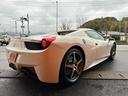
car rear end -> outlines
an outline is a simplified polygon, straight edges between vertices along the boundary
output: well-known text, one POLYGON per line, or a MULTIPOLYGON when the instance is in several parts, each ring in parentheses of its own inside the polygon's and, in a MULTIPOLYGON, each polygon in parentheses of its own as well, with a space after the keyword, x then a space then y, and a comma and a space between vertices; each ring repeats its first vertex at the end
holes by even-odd
POLYGON ((11 38, 11 41, 7 47, 6 46, 7 51, 7 55, 9 64, 10 67, 16 70, 25 71, 29 71, 33 74, 36 74, 40 81, 46 82, 49 83, 58 83, 59 79, 58 77, 59 75, 59 70, 61 61, 60 60, 62 59, 61 54, 63 50, 60 50, 60 48, 55 46, 57 44, 53 43, 56 42, 56 36, 51 36, 47 37, 39 36, 41 37, 31 38, 19 37, 15 38, 11 38), (56 49, 59 53, 57 55, 56 53, 56 52, 56 49))

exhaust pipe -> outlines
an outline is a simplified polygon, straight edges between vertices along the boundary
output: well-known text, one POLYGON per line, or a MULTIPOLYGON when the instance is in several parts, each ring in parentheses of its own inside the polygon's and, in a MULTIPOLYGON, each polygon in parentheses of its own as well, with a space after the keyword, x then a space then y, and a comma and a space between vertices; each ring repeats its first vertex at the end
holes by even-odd
POLYGON ((15 65, 16 64, 10 63, 9 66, 10 67, 14 69, 15 71, 17 69, 15 65))

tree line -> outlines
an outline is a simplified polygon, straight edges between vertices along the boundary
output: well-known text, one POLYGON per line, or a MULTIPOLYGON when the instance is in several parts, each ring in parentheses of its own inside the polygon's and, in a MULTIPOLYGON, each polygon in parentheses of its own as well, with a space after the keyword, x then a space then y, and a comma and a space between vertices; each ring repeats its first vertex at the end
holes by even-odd
POLYGON ((117 18, 113 17, 105 17, 103 18, 102 16, 101 18, 97 18, 86 22, 79 27, 82 28, 89 28, 94 29, 98 31, 107 31, 105 32, 110 31, 115 31, 124 32, 128 32, 128 17, 123 17, 122 20, 118 20, 117 18))

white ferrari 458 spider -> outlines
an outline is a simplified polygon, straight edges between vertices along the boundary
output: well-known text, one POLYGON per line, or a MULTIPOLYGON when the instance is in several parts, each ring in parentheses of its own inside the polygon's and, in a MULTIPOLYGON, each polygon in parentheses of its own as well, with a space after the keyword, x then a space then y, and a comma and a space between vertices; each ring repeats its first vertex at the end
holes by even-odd
POLYGON ((88 69, 92 67, 109 58, 109 59, 113 60, 115 56, 116 52, 116 43, 114 39, 106 38, 108 39, 105 38, 99 33, 92 29, 83 28, 83 29, 74 30, 70 31, 64 31, 58 32, 55 34, 46 34, 33 36, 25 37, 19 37, 11 38, 11 40, 9 44, 6 48, 7 50, 9 66, 16 70, 29 72, 36 75, 40 81, 48 83, 69 83, 71 84, 77 81, 83 71, 88 69))

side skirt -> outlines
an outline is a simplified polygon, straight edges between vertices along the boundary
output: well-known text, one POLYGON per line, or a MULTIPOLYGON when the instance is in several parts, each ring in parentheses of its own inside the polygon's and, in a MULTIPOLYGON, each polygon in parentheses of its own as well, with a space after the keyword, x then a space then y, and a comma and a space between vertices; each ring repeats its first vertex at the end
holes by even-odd
POLYGON ((96 65, 97 65, 104 61, 108 59, 109 56, 105 56, 107 57, 104 57, 100 59, 97 60, 91 64, 90 65, 90 66, 84 69, 84 71, 89 69, 95 66, 96 65))

